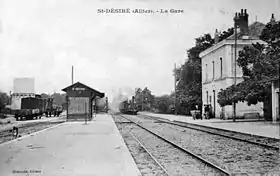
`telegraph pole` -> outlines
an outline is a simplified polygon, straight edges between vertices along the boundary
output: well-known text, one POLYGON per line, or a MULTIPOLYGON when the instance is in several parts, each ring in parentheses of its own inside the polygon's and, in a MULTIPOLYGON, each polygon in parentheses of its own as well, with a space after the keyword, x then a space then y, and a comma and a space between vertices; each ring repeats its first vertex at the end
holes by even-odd
POLYGON ((176 116, 177 114, 177 105, 176 107, 177 103, 177 99, 176 86, 176 62, 174 65, 174 92, 175 96, 174 101, 174 112, 176 116))
MULTIPOLYGON (((234 90, 235 92, 236 80, 236 68, 237 52, 237 26, 236 21, 238 17, 237 18, 237 14, 234 19, 234 30, 235 38, 234 36, 235 40, 234 55, 234 90)), ((233 120, 235 123, 236 119, 236 104, 237 103, 233 102, 233 120)))

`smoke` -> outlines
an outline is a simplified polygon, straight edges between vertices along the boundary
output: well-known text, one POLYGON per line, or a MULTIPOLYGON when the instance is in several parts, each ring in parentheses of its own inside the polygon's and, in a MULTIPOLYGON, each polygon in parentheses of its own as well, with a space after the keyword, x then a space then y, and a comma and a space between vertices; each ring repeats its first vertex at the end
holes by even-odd
POLYGON ((126 100, 130 100, 135 93, 133 89, 130 87, 126 86, 126 87, 119 88, 118 91, 114 91, 113 94, 113 98, 112 102, 109 106, 109 108, 113 110, 114 111, 119 112, 119 107, 120 103, 126 100))

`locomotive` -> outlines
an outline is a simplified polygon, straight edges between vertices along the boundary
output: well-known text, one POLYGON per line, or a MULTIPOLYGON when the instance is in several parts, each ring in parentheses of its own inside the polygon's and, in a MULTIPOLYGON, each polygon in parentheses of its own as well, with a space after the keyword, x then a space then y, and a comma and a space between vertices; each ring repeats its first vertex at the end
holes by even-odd
POLYGON ((120 112, 124 114, 137 115, 137 111, 138 112, 135 106, 134 100, 134 96, 133 95, 132 100, 126 100, 121 102, 119 106, 119 108, 120 112))

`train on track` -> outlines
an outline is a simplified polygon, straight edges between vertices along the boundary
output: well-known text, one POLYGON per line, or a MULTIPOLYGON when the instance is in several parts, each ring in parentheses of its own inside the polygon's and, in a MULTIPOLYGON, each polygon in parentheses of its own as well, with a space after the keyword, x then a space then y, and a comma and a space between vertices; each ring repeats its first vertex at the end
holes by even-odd
POLYGON ((44 115, 47 117, 51 117, 52 115, 57 116, 59 116, 62 112, 63 111, 62 106, 56 105, 53 102, 53 98, 43 98, 39 95, 34 96, 36 97, 24 97, 19 99, 20 103, 19 102, 20 106, 19 108, 11 109, 12 114, 13 114, 17 121, 25 119, 26 120, 31 120, 40 118, 44 115))
POLYGON ((123 101, 119 104, 119 108, 120 112, 124 114, 137 115, 138 110, 137 109, 134 102, 134 97, 132 97, 132 100, 127 100, 123 101))

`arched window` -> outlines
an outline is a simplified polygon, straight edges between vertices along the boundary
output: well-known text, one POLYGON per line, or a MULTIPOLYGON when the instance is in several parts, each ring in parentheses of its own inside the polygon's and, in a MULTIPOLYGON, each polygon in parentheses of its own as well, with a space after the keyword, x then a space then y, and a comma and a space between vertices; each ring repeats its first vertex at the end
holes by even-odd
POLYGON ((208 104, 208 91, 206 91, 206 104, 208 104))
POLYGON ((220 72, 222 78, 223 76, 223 61, 221 56, 220 58, 220 72))

